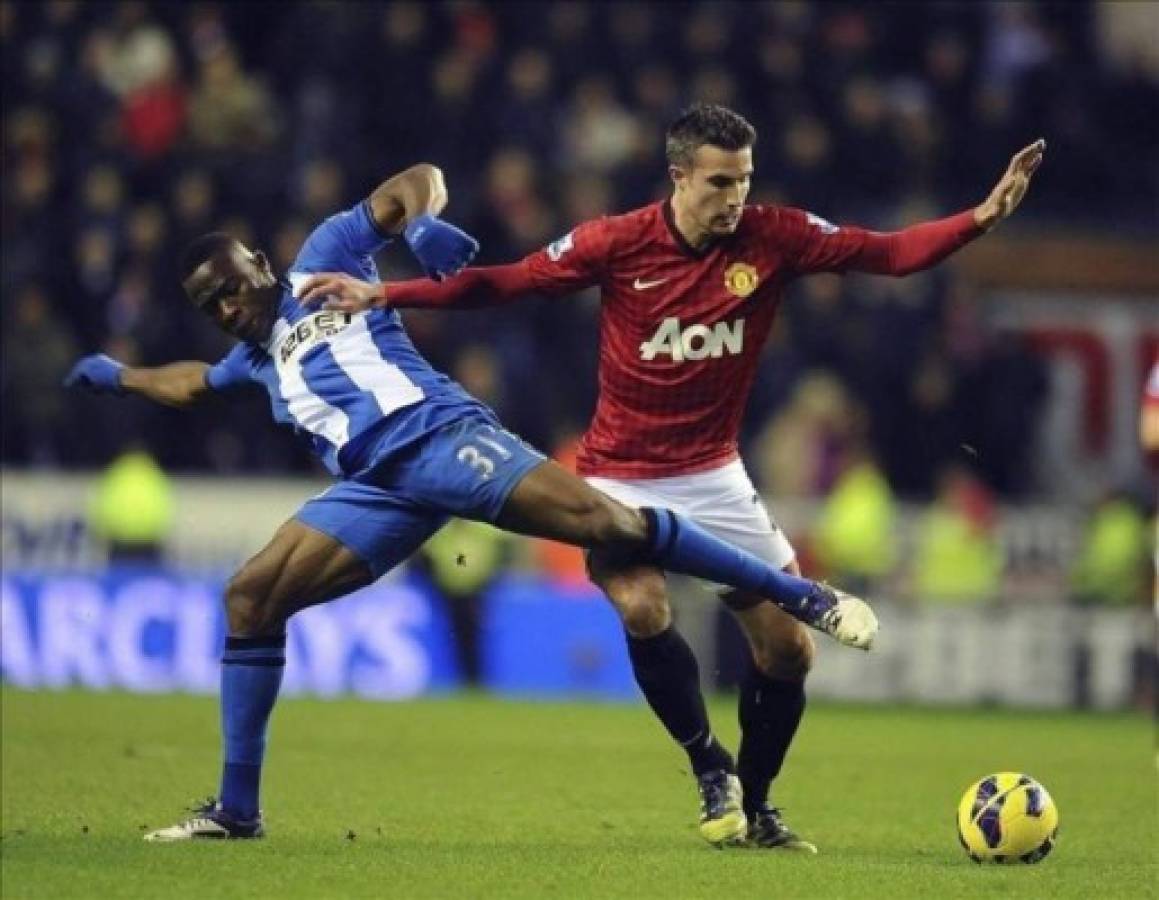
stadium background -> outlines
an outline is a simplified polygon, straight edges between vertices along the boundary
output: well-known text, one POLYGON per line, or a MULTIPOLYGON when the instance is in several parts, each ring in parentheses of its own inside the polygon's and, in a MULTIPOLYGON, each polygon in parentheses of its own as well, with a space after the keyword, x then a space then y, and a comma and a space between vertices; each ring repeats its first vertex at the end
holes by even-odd
MULTIPOLYGON (((1135 436, 1139 397, 1159 340, 1159 276, 1152 255, 1157 230, 1159 67, 1149 4, 901 4, 391 3, 78 3, 0 4, 4 93, 3 250, 4 678, 18 685, 213 690, 218 629, 215 595, 228 568, 260 547, 278 521, 325 484, 301 447, 269 424, 262 396, 185 413, 63 392, 58 384, 77 354, 99 350, 141 364, 220 357, 228 343, 180 299, 173 262, 184 241, 208 229, 227 228, 286 264, 314 222, 363 196, 386 175, 424 159, 444 169, 451 193, 447 216, 481 239, 480 263, 509 261, 541 246, 582 220, 664 195, 663 126, 680 106, 696 98, 734 105, 757 126, 755 198, 801 205, 830 219, 888 229, 980 202, 1014 151, 1041 134, 1049 140, 1046 162, 1016 218, 936 271, 903 279, 816 277, 794 286, 764 358, 742 438, 750 468, 811 570, 879 597, 890 641, 870 664, 824 651, 812 688, 820 696, 1103 707, 1146 705, 1153 688, 1150 540, 1154 488, 1135 436)), ((401 697, 455 686, 460 679, 439 586, 464 596, 483 591, 482 680, 497 691, 635 696, 613 617, 584 583, 576 554, 465 531, 411 569, 355 600, 306 615, 296 641, 301 691, 401 697)), ((496 408, 509 427, 565 459, 594 402, 597 306, 593 295, 476 313, 406 314, 419 349, 496 408)), ((682 622, 702 654, 706 681, 728 686, 740 656, 735 631, 703 592, 678 584, 682 622)), ((384 279, 417 274, 407 251, 396 246, 380 260, 384 279)))

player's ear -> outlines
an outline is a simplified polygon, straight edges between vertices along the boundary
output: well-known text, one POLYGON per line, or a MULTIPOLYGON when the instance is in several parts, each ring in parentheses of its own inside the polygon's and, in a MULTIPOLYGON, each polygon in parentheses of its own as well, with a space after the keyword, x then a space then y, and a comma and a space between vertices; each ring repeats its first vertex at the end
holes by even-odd
POLYGON ((262 272, 266 274, 272 275, 272 270, 267 256, 261 250, 254 250, 252 254, 252 259, 255 266, 262 272))
POLYGON ((682 167, 675 165, 669 165, 669 174, 674 186, 677 191, 683 190, 687 183, 688 174, 682 167))

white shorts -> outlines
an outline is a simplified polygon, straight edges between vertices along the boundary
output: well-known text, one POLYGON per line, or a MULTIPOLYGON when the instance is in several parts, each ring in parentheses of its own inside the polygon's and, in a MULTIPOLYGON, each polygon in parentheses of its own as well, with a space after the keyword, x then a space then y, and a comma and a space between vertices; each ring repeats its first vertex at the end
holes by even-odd
POLYGON ((585 478, 589 484, 624 504, 637 508, 647 506, 667 508, 688 518, 717 537, 750 552, 781 570, 794 560, 795 553, 784 533, 776 524, 754 487, 741 460, 736 460, 719 468, 689 475, 646 479, 617 479, 594 476, 585 478))

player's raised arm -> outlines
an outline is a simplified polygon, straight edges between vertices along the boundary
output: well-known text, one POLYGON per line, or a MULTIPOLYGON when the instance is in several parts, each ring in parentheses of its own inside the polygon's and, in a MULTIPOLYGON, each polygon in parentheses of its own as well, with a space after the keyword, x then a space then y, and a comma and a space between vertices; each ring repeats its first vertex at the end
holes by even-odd
POLYGON ((572 293, 599 283, 604 271, 611 242, 610 230, 605 219, 584 223, 546 247, 513 264, 465 269, 456 277, 437 284, 422 280, 373 284, 338 273, 323 273, 312 276, 303 283, 298 299, 305 303, 320 303, 327 307, 355 313, 371 307, 418 308, 475 308, 502 305, 531 294, 554 296, 572 293))
POLYGON ((473 259, 478 250, 478 243, 470 235, 437 217, 446 206, 448 196, 443 175, 439 168, 428 163, 419 163, 383 181, 368 197, 368 206, 376 228, 384 235, 402 235, 429 277, 437 281, 459 272, 473 259))
POLYGON ((196 361, 184 361, 153 368, 127 367, 104 354, 85 356, 76 363, 64 380, 64 386, 85 388, 95 393, 121 395, 134 393, 168 406, 186 407, 206 395, 210 389, 207 376, 211 369, 207 363, 196 361))
POLYGON ((535 290, 535 286, 523 262, 501 266, 466 268, 455 277, 436 283, 424 279, 390 283, 370 283, 342 273, 320 273, 303 280, 299 296, 302 303, 319 303, 325 308, 354 313, 375 307, 414 308, 442 307, 463 309, 499 305, 510 302, 535 290))
POLYGON ((932 267, 1012 214, 1027 193, 1031 177, 1042 163, 1046 141, 1039 139, 1014 155, 1006 171, 982 204, 949 217, 917 224, 895 232, 877 232, 855 227, 833 225, 817 217, 798 210, 780 210, 779 228, 794 251, 792 264, 799 273, 827 271, 855 271, 902 276, 932 267))

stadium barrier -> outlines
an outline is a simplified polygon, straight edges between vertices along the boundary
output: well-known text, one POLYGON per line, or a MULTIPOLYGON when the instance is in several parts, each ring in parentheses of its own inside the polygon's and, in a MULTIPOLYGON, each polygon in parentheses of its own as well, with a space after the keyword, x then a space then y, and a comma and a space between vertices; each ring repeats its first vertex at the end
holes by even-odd
MULTIPOLYGON (((1146 611, 1067 608, 928 610, 882 605, 882 641, 866 656, 819 639, 820 658, 810 682, 811 696, 867 702, 984 703, 1022 707, 1124 707, 1130 703, 1153 632, 1146 611)), ((6 572, 0 582, 0 662, 5 683, 28 689, 116 689, 137 692, 214 692, 224 626, 220 598, 224 577, 156 568, 123 567, 97 574, 6 572)), ((397 700, 455 688, 458 680, 443 609, 416 579, 389 578, 334 603, 304 611, 291 622, 285 691, 325 697, 350 694, 377 700, 397 700)), ((535 576, 511 575, 489 591, 482 629, 485 686, 507 696, 579 696, 623 700, 636 697, 617 618, 590 588, 567 588, 535 576)), ((682 622, 694 620, 714 602, 685 597, 682 622)), ((699 641, 704 672, 717 668, 703 641, 699 641)))

